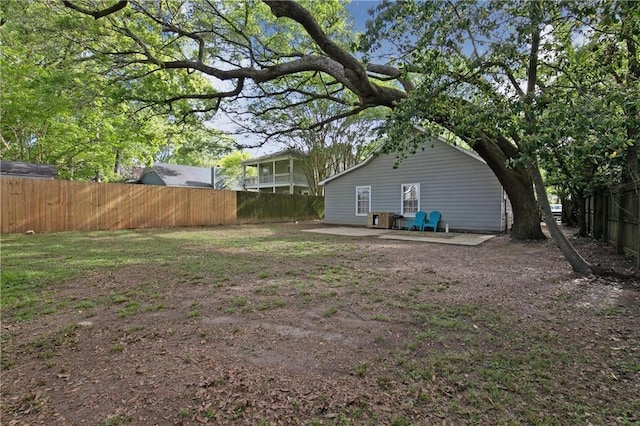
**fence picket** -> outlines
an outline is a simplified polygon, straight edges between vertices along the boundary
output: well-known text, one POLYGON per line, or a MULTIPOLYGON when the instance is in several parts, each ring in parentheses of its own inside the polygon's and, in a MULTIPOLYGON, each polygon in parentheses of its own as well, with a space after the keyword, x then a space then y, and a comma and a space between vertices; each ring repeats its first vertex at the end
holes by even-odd
POLYGON ((253 193, 197 188, 181 188, 145 185, 118 184, 4 177, 0 178, 0 233, 21 233, 31 229, 37 232, 54 232, 74 230, 96 230, 188 226, 206 226, 245 223, 274 222, 320 219, 324 214, 322 197, 260 193, 253 193), (242 203, 248 207, 243 210, 242 203))
POLYGON ((604 193, 593 196, 586 201, 585 208, 587 232, 595 238, 605 241, 616 249, 619 253, 634 256, 636 260, 636 266, 640 269, 640 199, 639 195, 640 189, 640 184, 628 184, 607 189, 604 193))

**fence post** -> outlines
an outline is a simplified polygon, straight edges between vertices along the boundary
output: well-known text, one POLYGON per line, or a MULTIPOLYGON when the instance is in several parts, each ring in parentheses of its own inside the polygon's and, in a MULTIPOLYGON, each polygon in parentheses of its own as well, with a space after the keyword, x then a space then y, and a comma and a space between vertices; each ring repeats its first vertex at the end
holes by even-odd
POLYGON ((612 195, 610 191, 604 193, 602 197, 603 209, 602 221, 603 235, 603 241, 609 245, 609 211, 610 203, 612 195))
POLYGON ((602 239, 602 219, 601 221, 602 213, 602 205, 600 195, 599 193, 596 193, 590 198, 592 207, 592 230, 594 239, 602 239))
POLYGON ((598 231, 597 218, 597 199, 595 193, 590 199, 590 212, 589 216, 590 220, 590 231, 593 238, 597 238, 596 235, 598 231))
POLYGON ((622 254, 624 251, 623 241, 624 231, 624 220, 623 197, 624 192, 621 187, 617 188, 616 201, 616 206, 617 210, 616 214, 618 226, 617 227, 616 250, 618 254, 622 254))

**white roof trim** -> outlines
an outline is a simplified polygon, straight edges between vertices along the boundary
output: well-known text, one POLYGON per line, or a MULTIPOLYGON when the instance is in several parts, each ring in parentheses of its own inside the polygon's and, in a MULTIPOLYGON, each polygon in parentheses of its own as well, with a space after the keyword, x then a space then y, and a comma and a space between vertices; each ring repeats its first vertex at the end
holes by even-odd
MULTIPOLYGON (((379 154, 379 148, 376 152, 368 157, 363 161, 345 170, 319 182, 318 185, 324 186, 326 183, 366 165, 368 163, 379 154)), ((448 142, 441 136, 437 136, 435 139, 438 141, 458 150, 459 151, 481 162, 487 164, 480 156, 473 152, 455 145, 453 145, 448 142)), ((421 132, 426 133, 426 129, 418 125, 414 125, 415 129, 421 132)))

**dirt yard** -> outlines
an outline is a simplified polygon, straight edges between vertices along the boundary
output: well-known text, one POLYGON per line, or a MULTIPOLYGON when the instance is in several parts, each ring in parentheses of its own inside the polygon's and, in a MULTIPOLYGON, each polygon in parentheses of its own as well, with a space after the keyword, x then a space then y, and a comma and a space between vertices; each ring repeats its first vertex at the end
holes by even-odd
MULTIPOLYGON (((112 250, 103 265, 71 274, 71 278, 50 280, 36 290, 28 311, 18 302, 2 311, 2 425, 160 425, 183 424, 311 425, 552 424, 640 424, 640 285, 637 280, 621 281, 576 276, 551 242, 514 242, 502 235, 475 247, 303 233, 313 223, 195 229, 3 237, 3 268, 30 269, 33 255, 47 259, 51 268, 83 268, 81 262, 104 259, 100 247, 112 250), (26 243, 35 250, 20 257, 16 254, 26 243)), ((633 272, 632 263, 599 243, 573 239, 585 257, 625 273, 633 272)))

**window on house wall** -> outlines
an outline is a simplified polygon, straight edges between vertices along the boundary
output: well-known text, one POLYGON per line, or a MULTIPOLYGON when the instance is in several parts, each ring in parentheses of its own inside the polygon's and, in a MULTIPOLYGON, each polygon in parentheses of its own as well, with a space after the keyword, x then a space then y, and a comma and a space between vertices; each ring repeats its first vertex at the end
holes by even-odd
POLYGON ((419 211, 420 207, 420 184, 402 184, 402 203, 401 207, 402 211, 401 214, 404 216, 412 216, 419 211))
POLYGON ((371 209, 371 186, 357 186, 356 189, 356 216, 362 216, 367 215, 371 209))

